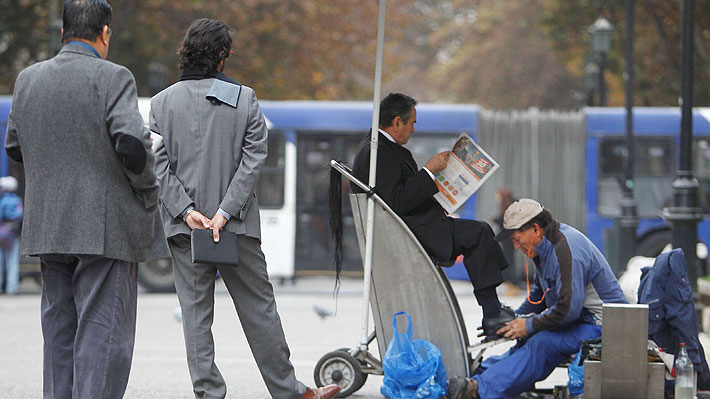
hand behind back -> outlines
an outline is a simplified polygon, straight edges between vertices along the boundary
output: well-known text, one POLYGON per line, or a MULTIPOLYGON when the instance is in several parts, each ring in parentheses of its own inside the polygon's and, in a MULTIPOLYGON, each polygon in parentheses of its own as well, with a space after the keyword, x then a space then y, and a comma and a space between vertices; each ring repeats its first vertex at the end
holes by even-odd
POLYGON ((220 238, 219 235, 219 231, 223 229, 223 228, 227 222, 226 218, 220 214, 216 213, 213 217, 208 223, 209 227, 208 228, 212 229, 214 242, 218 242, 220 238))
POLYGON ((194 210, 188 214, 185 218, 185 222, 187 223, 191 230, 198 229, 210 229, 210 219, 207 218, 197 210, 194 210))

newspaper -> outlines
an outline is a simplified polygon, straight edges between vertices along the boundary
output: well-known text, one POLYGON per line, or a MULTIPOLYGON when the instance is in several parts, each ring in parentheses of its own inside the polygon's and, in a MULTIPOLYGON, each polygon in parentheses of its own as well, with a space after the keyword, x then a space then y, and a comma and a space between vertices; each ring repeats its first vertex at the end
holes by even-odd
POLYGON ((434 174, 436 184, 440 191, 433 196, 448 213, 452 213, 477 191, 482 184, 499 168, 499 164, 492 158, 466 133, 461 134, 454 145, 445 169, 434 174))
MULTIPOLYGON (((151 148, 152 151, 155 152, 163 141, 163 137, 159 134, 151 130, 150 131, 150 138, 152 143, 151 148)), ((148 127, 147 124, 146 127, 148 127)))

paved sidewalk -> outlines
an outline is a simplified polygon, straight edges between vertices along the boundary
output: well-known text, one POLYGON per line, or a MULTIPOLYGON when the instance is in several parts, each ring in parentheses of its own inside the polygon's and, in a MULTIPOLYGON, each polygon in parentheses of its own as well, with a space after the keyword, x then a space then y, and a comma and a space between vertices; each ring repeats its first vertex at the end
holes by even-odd
MULTIPOLYGON (((320 357, 334 349, 357 345, 361 336, 362 280, 344 277, 337 303, 332 294, 335 280, 331 277, 298 278, 294 284, 274 285, 278 307, 291 351, 291 358, 299 378, 308 385, 313 385, 313 368, 320 357), (315 311, 315 307, 333 315, 322 317, 315 311)), ((141 292, 139 296, 136 344, 132 371, 126 395, 126 399, 175 398, 193 398, 185 357, 181 325, 175 316, 178 303, 175 294, 152 294, 141 292)), ((21 296, 0 296, 0 313, 4 321, 0 334, 0 398, 41 398, 42 339, 39 320, 40 296, 38 287, 23 283, 21 296)), ((219 282, 216 297, 215 321, 213 327, 218 364, 228 384, 228 398, 242 398, 259 399, 269 397, 252 357, 226 289, 219 282)), ((460 304, 472 343, 482 315, 468 282, 454 281, 452 285, 460 304)), ((369 376, 365 385, 352 398, 381 398, 379 391, 382 381, 381 376, 369 376)), ((566 371, 560 369, 537 387, 550 388, 567 382, 566 371)), ((507 297, 501 295, 502 301, 516 308, 525 297, 520 295, 507 297)), ((500 354, 513 343, 491 348, 486 354, 500 354)), ((706 351, 710 346, 710 336, 701 333, 701 338, 706 351)), ((380 357, 376 345, 370 345, 374 355, 380 357)))

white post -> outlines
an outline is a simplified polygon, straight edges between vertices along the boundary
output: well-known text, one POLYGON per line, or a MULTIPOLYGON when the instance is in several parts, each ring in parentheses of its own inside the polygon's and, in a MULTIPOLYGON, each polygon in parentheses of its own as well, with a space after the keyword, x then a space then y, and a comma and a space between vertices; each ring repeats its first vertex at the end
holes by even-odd
MULTIPOLYGON (((376 181, 376 175, 378 140, 379 116, 379 107, 381 92, 382 66, 385 22, 386 0, 380 0, 379 4, 378 21, 378 29, 373 104, 372 131, 370 146, 370 157, 369 186, 374 188, 376 181)), ((367 219, 366 242, 364 273, 364 285, 362 315, 362 338, 360 346, 361 350, 366 351, 368 345, 369 304, 371 288, 371 279, 374 229, 374 208, 375 204, 374 199, 369 198, 367 209, 367 219)))

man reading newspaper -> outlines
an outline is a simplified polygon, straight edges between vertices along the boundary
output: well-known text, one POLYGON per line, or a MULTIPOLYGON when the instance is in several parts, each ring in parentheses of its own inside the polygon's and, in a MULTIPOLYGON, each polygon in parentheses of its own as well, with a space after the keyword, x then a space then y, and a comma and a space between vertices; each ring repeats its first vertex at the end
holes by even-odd
POLYGON ((435 182, 440 191, 433 196, 441 205, 447 213, 452 213, 470 197, 492 174, 499 166, 489 155, 466 134, 461 133, 451 152, 452 156, 446 164, 444 169, 434 174, 435 182))
MULTIPOLYGON (((496 331, 514 318, 512 309, 501 306, 495 289, 503 280, 501 272, 508 264, 500 247, 494 240, 493 229, 485 222, 448 217, 446 211, 434 197, 439 191, 433 175, 445 169, 451 152, 447 151, 434 155, 420 170, 417 166, 410 151, 404 147, 413 132, 416 121, 416 99, 401 93, 390 93, 380 103, 379 142, 375 191, 407 224, 429 255, 438 260, 443 261, 454 259, 463 253, 465 267, 472 283, 477 301, 483 308, 483 332, 490 337, 496 337, 496 331)), ((363 138, 353 164, 353 173, 356 178, 368 182, 370 159, 370 134, 363 138)), ((352 186, 353 192, 363 192, 358 187, 352 186)))

